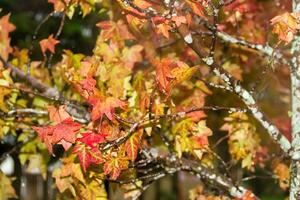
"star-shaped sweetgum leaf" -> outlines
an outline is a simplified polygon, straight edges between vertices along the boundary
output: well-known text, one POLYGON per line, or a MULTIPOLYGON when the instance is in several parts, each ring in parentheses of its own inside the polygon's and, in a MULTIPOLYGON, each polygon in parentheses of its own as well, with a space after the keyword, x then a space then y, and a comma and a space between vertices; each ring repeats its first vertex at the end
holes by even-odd
POLYGON ((52 53, 55 53, 55 45, 56 45, 60 42, 54 38, 53 37, 52 33, 47 39, 44 39, 40 41, 40 46, 43 53, 44 55, 47 50, 48 50, 52 53))
POLYGON ((110 175, 110 177, 112 180, 116 180, 119 176, 121 173, 121 171, 127 169, 128 167, 129 161, 128 163, 128 158, 119 156, 117 157, 110 157, 105 163, 103 167, 104 172, 106 175, 110 175))
POLYGON ((125 142, 125 150, 128 156, 131 160, 131 161, 135 161, 136 157, 137 159, 138 152, 140 145, 142 134, 142 132, 138 132, 134 134, 125 142))
POLYGON ((87 145, 92 148, 99 144, 104 142, 106 141, 105 138, 107 135, 108 134, 97 134, 93 132, 90 131, 88 132, 80 134, 83 136, 81 138, 77 138, 77 140, 75 140, 83 143, 87 145))
POLYGON ((97 147, 92 147, 92 148, 82 143, 77 143, 74 148, 73 151, 78 157, 81 165, 84 171, 86 171, 91 164, 99 164, 104 162, 104 160, 100 151, 97 147))
POLYGON ((46 145, 50 153, 53 153, 52 149, 52 145, 57 144, 62 144, 65 150, 69 149, 70 146, 74 143, 75 143, 76 138, 76 134, 82 126, 80 123, 74 122, 72 118, 68 118, 54 126, 37 127, 33 127, 33 128, 38 134, 41 139, 46 145))
POLYGON ((122 101, 117 98, 113 97, 101 98, 100 96, 94 95, 89 97, 88 102, 93 106, 91 115, 92 121, 95 121, 99 119, 105 114, 106 116, 109 120, 113 120, 114 118, 114 116, 115 108, 119 108, 117 107, 124 108, 126 105, 126 103, 122 101))

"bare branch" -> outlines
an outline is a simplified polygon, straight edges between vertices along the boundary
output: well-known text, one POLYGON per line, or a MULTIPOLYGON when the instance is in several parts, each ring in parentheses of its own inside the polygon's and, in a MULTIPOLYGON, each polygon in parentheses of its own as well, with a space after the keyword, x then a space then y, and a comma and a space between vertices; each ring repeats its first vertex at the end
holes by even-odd
POLYGON ((11 110, 6 113, 9 117, 10 116, 21 114, 23 115, 26 114, 33 115, 31 114, 40 115, 48 115, 48 112, 43 110, 39 110, 28 108, 24 109, 19 109, 11 110))

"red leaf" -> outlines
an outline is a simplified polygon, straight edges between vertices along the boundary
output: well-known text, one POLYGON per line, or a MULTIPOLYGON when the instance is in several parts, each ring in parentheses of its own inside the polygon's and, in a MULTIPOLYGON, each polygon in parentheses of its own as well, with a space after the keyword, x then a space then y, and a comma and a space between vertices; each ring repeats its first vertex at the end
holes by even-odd
POLYGON ((76 137, 76 132, 81 128, 81 124, 74 122, 72 118, 68 118, 66 119, 60 123, 54 126, 37 127, 33 127, 33 129, 37 132, 39 136, 46 145, 50 153, 52 153, 52 145, 57 144, 62 144, 66 151, 71 145, 71 144, 75 143, 76 137))
POLYGON ((110 21, 103 21, 98 23, 95 25, 103 30, 110 30, 113 26, 114 24, 110 21))
POLYGON ((73 150, 73 153, 77 154, 78 157, 81 165, 83 168, 85 172, 91 164, 99 164, 104 162, 104 160, 101 153, 99 149, 95 147, 91 148, 83 144, 76 144, 76 145, 73 150))
POLYGON ((55 45, 56 45, 60 42, 54 38, 53 39, 53 34, 52 34, 46 39, 44 39, 40 41, 40 46, 43 53, 44 55, 47 50, 48 50, 52 53, 55 53, 55 45))
POLYGON ((87 132, 80 135, 84 136, 81 138, 77 138, 77 141, 79 141, 86 144, 87 145, 93 148, 94 147, 98 144, 102 143, 106 141, 105 138, 108 135, 106 134, 96 134, 92 132, 87 132))
POLYGON ((52 143, 51 138, 47 138, 53 133, 54 130, 54 127, 52 126, 46 126, 44 127, 32 127, 38 134, 42 141, 44 141, 45 144, 49 152, 52 154, 52 143))
POLYGON ((208 145, 209 144, 208 137, 206 136, 193 136, 192 139, 197 145, 199 147, 203 147, 208 145))
POLYGON ((125 107, 126 103, 116 98, 112 97, 108 97, 105 99, 102 98, 98 96, 94 95, 89 97, 88 101, 93 107, 91 116, 93 121, 95 121, 102 117, 104 114, 106 115, 108 119, 113 120, 114 118, 114 109, 118 107, 123 108, 125 107))
POLYGON ((69 142, 74 143, 75 143, 76 138, 75 133, 81 128, 81 124, 74 122, 72 118, 67 118, 69 119, 66 119, 59 124, 54 127, 55 128, 53 132, 52 139, 53 142, 56 143, 63 139, 64 139, 69 142))
POLYGON ((93 92, 95 88, 97 82, 96 81, 93 77, 89 76, 87 78, 82 81, 81 80, 82 87, 83 89, 89 92, 93 92))

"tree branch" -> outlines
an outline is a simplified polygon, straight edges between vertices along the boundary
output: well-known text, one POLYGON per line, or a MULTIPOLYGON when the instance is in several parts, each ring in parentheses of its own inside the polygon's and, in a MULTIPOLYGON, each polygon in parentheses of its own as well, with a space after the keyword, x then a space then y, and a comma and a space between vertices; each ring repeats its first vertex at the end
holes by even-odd
POLYGON ((28 83, 31 87, 35 89, 39 92, 45 97, 49 99, 54 101, 58 101, 63 104, 67 105, 67 112, 76 119, 81 122, 84 123, 88 122, 90 118, 90 116, 86 109, 68 100, 62 95, 60 93, 56 88, 50 87, 41 82, 37 79, 27 74, 18 68, 7 62, 6 62, 2 56, 0 56, 0 60, 3 64, 5 66, 11 70, 13 76, 14 76, 20 81, 22 81, 28 83))
MULTIPOLYGON (((199 163, 199 162, 188 159, 183 158, 179 159, 179 158, 172 154, 168 154, 167 156, 162 156, 161 158, 158 154, 152 153, 155 151, 151 150, 144 150, 144 154, 146 154, 146 159, 152 161, 153 166, 159 165, 164 170, 166 174, 172 174, 177 171, 182 170, 180 171, 185 171, 195 175, 201 179, 206 180, 217 187, 227 191, 232 197, 237 198, 241 198, 245 195, 248 190, 242 186, 237 186, 233 183, 231 179, 218 173, 213 170, 206 167, 199 163)), ((257 197, 254 198, 258 199, 257 197)), ((149 167, 149 162, 148 165, 149 167)), ((138 167, 140 166, 135 166, 138 167)))
POLYGON ((279 51, 277 51, 268 45, 264 46, 265 45, 251 43, 245 40, 238 38, 232 36, 224 32, 220 31, 217 32, 217 37, 224 41, 225 42, 232 44, 240 45, 246 48, 248 48, 257 51, 262 54, 271 58, 274 58, 280 62, 287 65, 291 65, 290 64, 279 51))
POLYGON ((275 142, 279 144, 281 148, 285 153, 290 154, 291 149, 291 145, 287 138, 282 135, 276 126, 275 126, 265 118, 264 114, 261 112, 256 102, 251 94, 247 90, 243 88, 239 82, 226 71, 216 63, 212 57, 207 57, 205 51, 197 45, 197 41, 192 36, 187 26, 182 24, 178 29, 179 33, 184 40, 187 45, 194 50, 203 61, 210 67, 211 67, 216 76, 217 76, 236 93, 245 104, 250 111, 251 111, 253 115, 261 124, 267 131, 268 133, 275 142))

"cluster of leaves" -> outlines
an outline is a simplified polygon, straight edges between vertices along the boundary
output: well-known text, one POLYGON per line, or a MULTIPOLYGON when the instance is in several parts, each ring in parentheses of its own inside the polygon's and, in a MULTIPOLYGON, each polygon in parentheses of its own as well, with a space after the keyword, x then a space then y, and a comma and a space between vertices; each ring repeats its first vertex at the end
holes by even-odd
POLYGON ((277 34, 278 34, 279 39, 287 44, 291 42, 299 29, 300 29, 300 23, 299 19, 300 17, 299 13, 288 13, 288 12, 281 15, 277 16, 272 19, 271 20, 271 24, 274 25, 273 32, 277 34))
POLYGON ((56 12, 65 12, 70 19, 73 17, 75 10, 77 6, 80 6, 82 13, 83 16, 85 16, 91 12, 95 7, 96 3, 102 2, 99 0, 48 0, 48 2, 53 4, 55 13, 56 12))
MULTIPOLYGON (((9 14, 0 18, 0 56, 7 62, 10 54, 12 58, 10 63, 19 70, 31 76, 59 89, 64 97, 75 103, 75 107, 70 108, 69 104, 59 100, 47 97, 47 93, 38 94, 13 78, 14 73, 1 62, 0 69, 0 110, 5 113, 12 109, 24 108, 43 109, 48 115, 31 117, 22 116, 6 120, 0 119, 0 134, 1 138, 10 133, 17 135, 18 141, 24 143, 20 150, 19 159, 29 172, 38 168, 45 178, 49 156, 55 155, 55 146, 61 145, 66 153, 61 160, 61 167, 54 170, 53 176, 60 192, 78 199, 106 199, 107 195, 104 188, 104 180, 115 181, 122 177, 136 178, 138 172, 134 168, 135 162, 140 159, 142 149, 158 148, 162 155, 173 153, 179 159, 185 158, 202 162, 209 158, 210 168, 213 164, 215 155, 210 148, 209 137, 214 136, 207 124, 206 115, 203 111, 206 103, 206 97, 214 95, 214 91, 208 89, 206 81, 214 85, 225 86, 220 77, 213 75, 208 67, 202 64, 202 60, 184 43, 193 44, 192 33, 201 35, 206 33, 202 25, 194 22, 203 20, 210 23, 215 14, 214 5, 217 3, 209 0, 198 1, 183 0, 181 4, 175 7, 176 14, 169 13, 163 2, 140 0, 117 2, 125 13, 113 13, 110 20, 102 21, 95 25, 100 31, 93 51, 89 56, 64 49, 62 59, 49 69, 45 66, 52 60, 47 57, 47 53, 54 54, 56 46, 61 44, 57 34, 52 34, 39 42, 44 61, 30 61, 30 49, 11 48, 9 33, 16 28, 9 21, 9 14), (77 105, 88 109, 88 120, 84 123, 72 115, 77 105), (178 39, 183 27, 185 28, 183 41, 178 39), (22 130, 22 134, 15 134, 17 129, 22 130), (159 10, 160 16, 152 10, 159 10)), ((224 118, 225 123, 220 130, 228 132, 228 151, 234 161, 241 161, 241 167, 253 172, 257 166, 264 166, 268 151, 263 147, 254 122, 243 112, 236 112, 224 118)), ((239 28, 244 38, 261 43, 265 42, 264 31, 260 29, 250 36, 248 32, 264 25, 254 23, 255 14, 259 12, 256 0, 237 0, 220 10, 221 23, 212 30, 232 32, 239 28), (248 24, 243 24, 244 19, 250 19, 248 24)), ((221 62, 224 69, 239 81, 243 80, 241 65, 252 64, 245 51, 241 54, 233 52, 230 59, 224 58, 221 47, 214 49, 207 45, 216 45, 199 38, 199 42, 210 55, 216 54, 215 60, 221 62)), ((289 44, 299 28, 298 14, 286 13, 272 19, 273 32, 279 35, 279 40, 289 44)), ((54 7, 54 12, 64 12, 71 20, 78 6, 84 17, 101 3, 107 5, 105 1, 91 0, 48 0, 54 7)), ((289 174, 285 173, 286 165, 277 162, 273 170, 279 180, 280 188, 287 189, 289 174)), ((205 193, 202 186, 190 192, 190 199, 228 199, 228 196, 219 196, 205 193)), ((249 200, 254 199, 252 192, 247 192, 242 199, 249 200)), ((124 185, 125 190, 132 190, 130 183, 124 185)), ((14 197, 13 191, 9 190, 7 196, 14 197)), ((140 188, 144 182, 135 181, 140 188)), ((4 177, 6 183, 8 179, 4 177)))
POLYGON ((247 167, 245 168, 251 169, 256 163, 254 164, 255 158, 262 147, 260 145, 260 140, 255 127, 249 120, 247 116, 243 113, 234 113, 224 119, 227 122, 220 129, 224 131, 227 131, 229 136, 228 141, 230 153, 235 160, 242 161, 242 167, 247 167))

